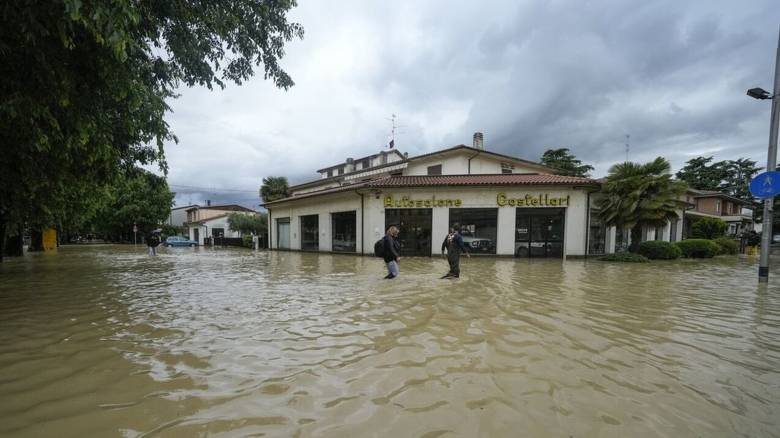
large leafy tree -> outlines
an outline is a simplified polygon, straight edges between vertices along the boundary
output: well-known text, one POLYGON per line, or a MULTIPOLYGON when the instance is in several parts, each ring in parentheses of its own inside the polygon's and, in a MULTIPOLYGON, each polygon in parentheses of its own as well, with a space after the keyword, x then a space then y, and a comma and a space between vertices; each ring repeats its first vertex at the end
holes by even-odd
POLYGON ((286 177, 280 177, 268 176, 270 177, 263 178, 261 187, 259 192, 261 197, 264 202, 269 202, 285 198, 289 196, 289 185, 286 177))
POLYGON ((252 234, 259 235, 263 235, 267 233, 267 215, 263 213, 252 214, 234 213, 229 215, 227 219, 229 227, 231 230, 239 232, 243 235, 248 235, 252 234))
POLYGON ((557 149, 549 149, 545 151, 540 160, 543 165, 557 169, 559 174, 563 175, 585 177, 589 176, 589 172, 593 171, 594 167, 590 165, 583 165, 581 160, 577 159, 568 148, 561 148, 557 149))
POLYGON ((79 211, 66 212, 74 198, 83 199, 83 194, 104 190, 121 171, 156 161, 166 171, 163 143, 175 138, 164 119, 169 99, 175 97, 175 89, 182 85, 223 86, 229 82, 242 83, 259 67, 266 78, 285 90, 294 83, 279 64, 286 42, 304 34, 300 25, 287 21, 286 14, 296 4, 295 0, 210 2, 184 0, 158 1, 115 0, 110 2, 91 0, 65 0, 61 2, 33 2, 26 0, 10 0, 0 3, 0 57, 0 144, 4 145, 0 157, 0 250, 8 229, 17 230, 24 224, 34 227, 53 226, 79 211))
POLYGON ((170 210, 173 203, 174 195, 170 190, 165 178, 141 169, 133 169, 117 178, 114 185, 108 189, 108 193, 89 225, 90 231, 94 231, 113 241, 131 240, 133 224, 137 225, 141 233, 147 233, 161 225, 170 214, 170 210))
POLYGON ((706 190, 717 191, 721 189, 724 182, 727 178, 729 174, 728 163, 723 161, 719 162, 713 162, 713 156, 707 157, 696 157, 687 161, 685 166, 675 174, 677 178, 687 183, 692 188, 700 190, 706 190))
POLYGON ((679 218, 677 211, 681 206, 680 197, 685 193, 687 186, 685 182, 673 179, 668 161, 661 156, 652 161, 644 164, 629 162, 620 163, 611 167, 602 188, 601 195, 596 204, 601 218, 606 224, 631 229, 632 251, 636 250, 641 240, 641 231, 643 226, 657 227, 662 226, 668 221, 679 218))

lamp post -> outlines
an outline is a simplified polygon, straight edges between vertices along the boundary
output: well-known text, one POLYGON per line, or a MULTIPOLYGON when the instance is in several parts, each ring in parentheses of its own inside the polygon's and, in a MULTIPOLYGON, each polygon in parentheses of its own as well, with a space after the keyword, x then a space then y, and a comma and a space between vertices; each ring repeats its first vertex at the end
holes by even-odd
MULTIPOLYGON (((778 37, 778 45, 777 49, 773 95, 760 88, 753 88, 747 91, 748 96, 761 100, 772 99, 769 142, 766 171, 776 171, 778 132, 778 123, 780 116, 780 31, 778 37)), ((759 273, 759 283, 768 283, 769 265, 769 258, 770 246, 772 241, 773 221, 773 206, 774 198, 771 197, 764 200, 763 218, 759 273)))

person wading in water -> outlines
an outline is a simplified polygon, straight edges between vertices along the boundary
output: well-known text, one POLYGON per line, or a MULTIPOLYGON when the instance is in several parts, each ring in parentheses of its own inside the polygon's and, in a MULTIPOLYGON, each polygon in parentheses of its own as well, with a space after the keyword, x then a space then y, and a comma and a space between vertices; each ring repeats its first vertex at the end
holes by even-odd
POLYGON ((400 244, 397 239, 400 230, 395 226, 390 226, 388 229, 386 234, 383 239, 383 258, 386 264, 387 264, 388 274, 384 279, 393 279, 399 275, 400 248, 400 244))
POLYGON ((447 253, 447 257, 450 269, 448 273, 441 278, 459 278, 460 271, 459 262, 461 253, 465 252, 470 259, 470 255, 467 248, 464 244, 462 237, 455 227, 451 227, 442 244, 442 256, 446 248, 447 253))

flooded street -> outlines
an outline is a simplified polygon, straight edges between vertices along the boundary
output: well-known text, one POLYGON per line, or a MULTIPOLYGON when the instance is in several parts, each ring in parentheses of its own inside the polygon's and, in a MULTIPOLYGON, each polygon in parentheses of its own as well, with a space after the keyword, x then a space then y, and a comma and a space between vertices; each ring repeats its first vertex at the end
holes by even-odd
POLYGON ((38 254, 0 264, 0 436, 58 437, 111 436, 450 436, 750 436, 780 436, 780 269, 772 270, 769 288, 757 286, 755 260, 731 258, 646 264, 610 264, 593 260, 518 260, 507 258, 463 258, 461 280, 439 280, 447 269, 443 258, 402 259, 400 279, 382 282, 385 271, 380 259, 352 256, 199 248, 163 249, 157 258, 146 257, 144 246, 63 247, 56 255, 38 254))

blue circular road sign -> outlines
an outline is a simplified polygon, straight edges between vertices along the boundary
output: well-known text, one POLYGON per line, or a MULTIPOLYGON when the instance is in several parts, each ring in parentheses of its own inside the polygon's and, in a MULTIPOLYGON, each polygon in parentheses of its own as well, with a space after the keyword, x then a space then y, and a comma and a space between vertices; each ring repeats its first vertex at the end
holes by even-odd
POLYGON ((779 194, 780 194, 780 172, 774 171, 769 171, 761 173, 755 177, 753 179, 750 184, 750 191, 756 198, 771 198, 779 194))

